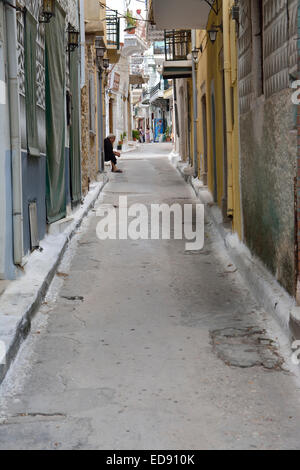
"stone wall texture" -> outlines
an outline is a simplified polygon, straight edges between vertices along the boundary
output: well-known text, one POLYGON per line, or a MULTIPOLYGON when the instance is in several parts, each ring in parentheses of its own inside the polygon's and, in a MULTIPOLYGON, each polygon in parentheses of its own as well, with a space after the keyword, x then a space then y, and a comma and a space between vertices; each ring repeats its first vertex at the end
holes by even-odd
MULTIPOLYGON (((297 267, 297 292, 296 296, 298 305, 300 304, 300 104, 298 104, 297 109, 297 175, 295 187, 296 193, 295 201, 296 205, 296 226, 297 234, 296 239, 297 253, 296 257, 297 267)), ((297 44, 298 66, 298 81, 300 78, 300 0, 298 0, 298 39, 297 44)))
POLYGON ((292 102, 292 90, 290 86, 291 77, 297 73, 297 55, 294 50, 297 36, 297 1, 280 0, 276 1, 263 0, 263 95, 257 96, 257 57, 255 57, 253 26, 253 12, 255 0, 242 0, 241 5, 241 24, 239 36, 239 74, 241 173, 242 201, 245 241, 253 253, 259 257, 291 295, 295 295, 295 206, 294 183, 296 175, 297 137, 294 106, 292 102))
POLYGON ((96 131, 97 127, 97 88, 95 58, 95 49, 92 42, 87 40, 85 50, 86 61, 85 72, 86 82, 81 92, 81 114, 82 156, 82 191, 84 196, 88 191, 90 182, 95 181, 97 173, 97 135, 96 131))

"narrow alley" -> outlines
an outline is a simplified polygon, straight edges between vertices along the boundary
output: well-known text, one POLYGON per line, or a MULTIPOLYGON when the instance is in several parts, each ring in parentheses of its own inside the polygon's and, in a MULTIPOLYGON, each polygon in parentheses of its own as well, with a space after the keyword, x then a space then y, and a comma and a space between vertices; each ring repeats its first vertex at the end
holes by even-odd
POLYGON ((124 155, 119 162, 123 173, 113 175, 67 250, 46 298, 32 324, 32 330, 0 388, 0 449, 296 449, 300 449, 300 425, 299 380, 288 369, 280 348, 279 327, 258 305, 228 257, 223 242, 210 222, 206 220, 204 249, 197 252, 186 252, 183 240, 99 240, 96 235, 99 208, 109 205, 118 206, 119 195, 127 195, 129 204, 199 204, 192 189, 169 162, 170 144, 145 144, 138 150, 124 155))

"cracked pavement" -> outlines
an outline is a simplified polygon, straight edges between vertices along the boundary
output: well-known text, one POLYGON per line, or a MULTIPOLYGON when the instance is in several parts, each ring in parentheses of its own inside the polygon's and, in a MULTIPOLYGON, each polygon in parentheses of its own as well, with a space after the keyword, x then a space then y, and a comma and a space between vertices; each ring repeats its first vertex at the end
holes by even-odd
POLYGON ((278 326, 257 304, 227 256, 222 243, 213 227, 207 222, 204 251, 192 253, 185 252, 184 241, 111 240, 103 242, 96 238, 97 210, 101 204, 118 205, 119 194, 127 194, 129 203, 197 203, 193 192, 168 162, 169 145, 144 145, 139 153, 130 153, 120 161, 123 175, 113 175, 102 196, 71 243, 43 305, 35 318, 29 338, 23 345, 14 364, 0 388, 0 449, 287 449, 300 449, 300 427, 299 380, 289 369, 280 346, 282 340, 278 326))

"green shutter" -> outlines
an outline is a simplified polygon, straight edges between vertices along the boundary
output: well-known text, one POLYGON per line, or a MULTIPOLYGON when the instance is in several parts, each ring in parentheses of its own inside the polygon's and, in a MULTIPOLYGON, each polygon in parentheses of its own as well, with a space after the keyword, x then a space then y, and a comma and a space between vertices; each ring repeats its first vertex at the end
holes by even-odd
POLYGON ((47 182, 46 189, 47 219, 50 224, 66 216, 65 152, 65 56, 66 52, 65 35, 65 14, 56 1, 55 17, 50 23, 45 25, 45 60, 46 82, 46 138, 47 160, 47 182))
POLYGON ((27 143, 28 153, 32 156, 40 156, 38 137, 37 114, 36 104, 37 92, 36 82, 37 78, 36 55, 37 22, 27 9, 25 12, 25 90, 26 96, 25 100, 26 106, 26 117, 27 143))

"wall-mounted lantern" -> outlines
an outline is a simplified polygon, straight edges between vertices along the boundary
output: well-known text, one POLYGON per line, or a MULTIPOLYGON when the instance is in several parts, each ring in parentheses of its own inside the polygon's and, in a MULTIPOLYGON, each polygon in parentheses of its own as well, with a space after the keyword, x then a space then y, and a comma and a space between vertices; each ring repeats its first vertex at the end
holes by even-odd
POLYGON ((192 57, 194 62, 197 63, 199 54, 199 52, 201 53, 203 52, 203 48, 201 44, 199 48, 194 48, 192 51, 192 57))
POLYGON ((214 29, 210 29, 212 30, 208 30, 209 37, 212 44, 214 44, 216 40, 217 36, 218 30, 214 29))
POLYGON ((214 44, 217 38, 217 34, 219 30, 222 31, 223 31, 223 26, 221 25, 212 25, 212 28, 209 30, 207 30, 211 43, 214 44))
POLYGON ((105 52, 106 49, 104 43, 103 39, 101 36, 97 36, 95 40, 96 57, 96 61, 98 68, 101 67, 105 52))
POLYGON ((96 62, 99 69, 108 69, 109 65, 109 59, 105 58, 104 57, 106 49, 103 39, 103 37, 99 36, 97 36, 95 40, 96 58, 96 62))
POLYGON ((75 29, 72 25, 69 24, 68 27, 67 31, 68 33, 68 49, 66 49, 70 52, 74 51, 75 49, 79 47, 79 35, 80 35, 79 31, 75 29))
POLYGON ((239 23, 239 17, 240 9, 238 5, 233 5, 232 8, 231 13, 232 11, 232 19, 238 23, 239 23))
POLYGON ((109 65, 109 60, 110 59, 106 58, 104 60, 103 58, 103 63, 102 65, 105 70, 106 70, 108 69, 110 64, 109 65))
POLYGON ((239 23, 240 9, 238 0, 235 0, 231 10, 232 18, 238 25, 239 23))
POLYGON ((55 16, 55 0, 43 0, 42 5, 39 21, 41 23, 49 23, 52 17, 55 16))

